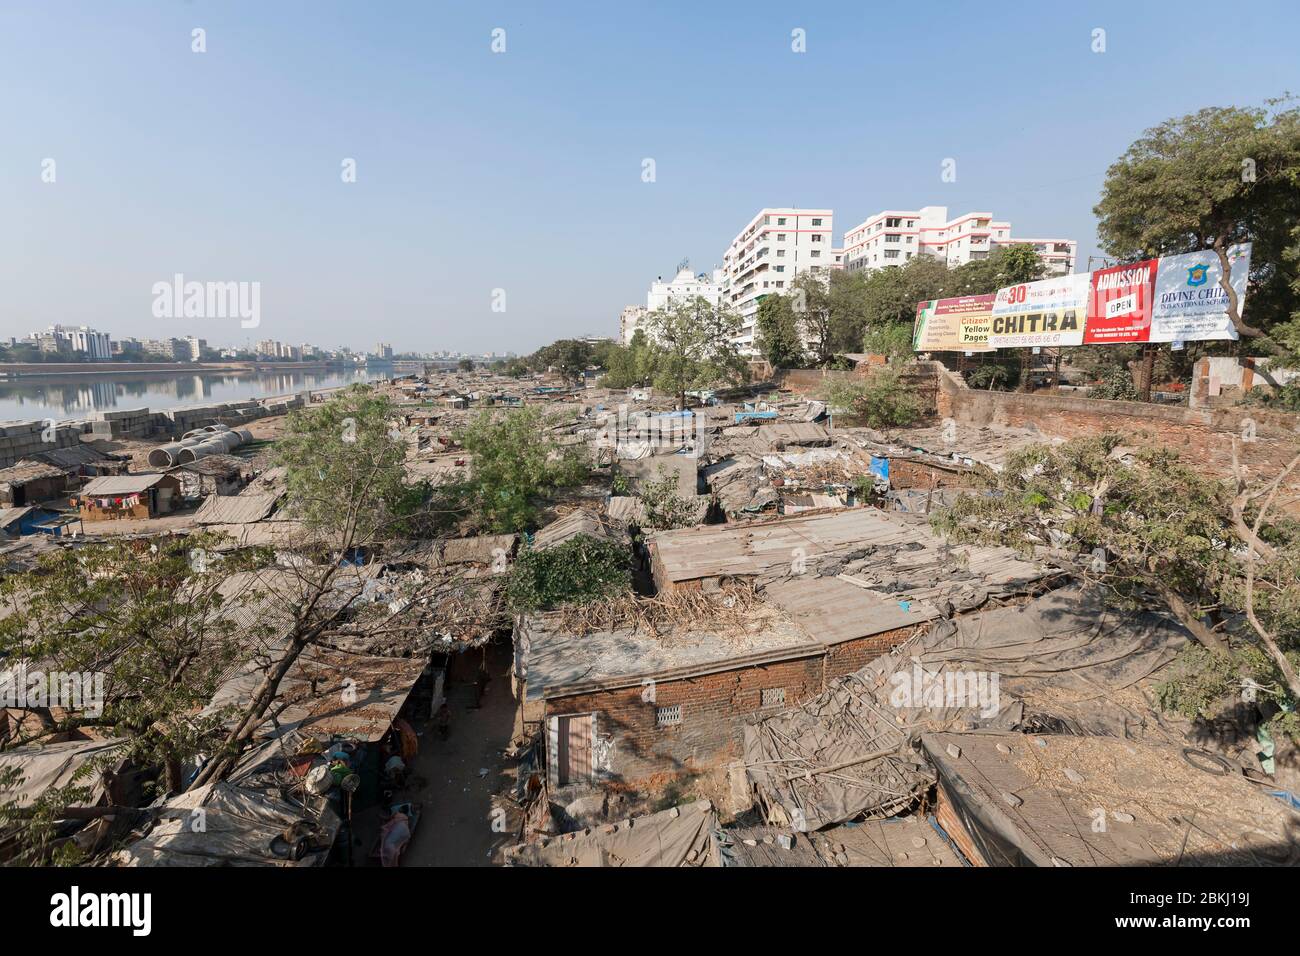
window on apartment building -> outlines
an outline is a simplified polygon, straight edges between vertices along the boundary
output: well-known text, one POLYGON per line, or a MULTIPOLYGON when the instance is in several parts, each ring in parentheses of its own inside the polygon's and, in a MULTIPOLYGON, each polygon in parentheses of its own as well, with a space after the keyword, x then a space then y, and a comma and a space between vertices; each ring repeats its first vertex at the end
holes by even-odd
POLYGON ((784 282, 782 281, 778 281, 775 283, 775 287, 779 289, 784 287, 784 282))
POLYGON ((776 707, 783 707, 785 704, 785 688, 762 688, 760 694, 760 699, 761 707, 765 708, 776 707))
POLYGON ((779 265, 774 267, 774 271, 779 273, 784 272, 785 266, 783 265, 779 265))
POLYGON ((822 224, 822 218, 813 218, 810 224, 814 227, 820 227, 822 224))
POLYGON ((886 219, 885 224, 886 228, 898 228, 901 223, 901 218, 897 217, 890 217, 886 219))
POLYGON ((810 254, 811 257, 820 257, 820 250, 813 250, 810 254))
POLYGON ((895 259, 899 257, 899 250, 891 249, 884 251, 884 258, 889 259, 895 259))
POLYGON ((785 250, 781 249, 778 249, 776 254, 778 258, 785 256, 785 250))
POLYGON ((900 234, 886 234, 884 238, 886 242, 898 242, 900 239, 900 234))
POLYGON ((776 236, 777 241, 786 241, 786 234, 781 233, 776 236))
POLYGON ((914 236, 909 235, 905 237, 905 242, 908 244, 912 244, 914 240, 914 236))
POLYGON ((680 704, 656 707, 656 726, 660 728, 682 724, 682 708, 680 704))
POLYGON ((912 229, 915 225, 915 220, 910 220, 910 218, 907 222, 907 227, 912 229))
POLYGON ((823 238, 821 234, 812 234, 810 238, 812 242, 821 242, 823 238))
POLYGON ((777 220, 777 224, 778 226, 786 224, 786 217, 779 217, 777 220))

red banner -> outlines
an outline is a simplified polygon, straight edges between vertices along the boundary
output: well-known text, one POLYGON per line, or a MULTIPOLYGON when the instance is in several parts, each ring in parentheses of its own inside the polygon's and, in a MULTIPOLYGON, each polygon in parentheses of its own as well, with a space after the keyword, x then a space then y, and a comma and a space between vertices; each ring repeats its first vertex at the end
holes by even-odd
POLYGON ((1158 259, 1148 260, 1095 271, 1091 278, 1084 338, 1084 344, 1144 343, 1149 341, 1158 259))

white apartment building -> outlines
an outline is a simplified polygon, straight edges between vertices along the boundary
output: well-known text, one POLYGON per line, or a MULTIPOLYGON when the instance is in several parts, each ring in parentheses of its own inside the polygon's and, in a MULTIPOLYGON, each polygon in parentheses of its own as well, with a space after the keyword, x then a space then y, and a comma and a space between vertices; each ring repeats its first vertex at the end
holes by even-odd
POLYGON ((74 351, 86 354, 90 359, 105 360, 111 359, 112 353, 112 347, 109 333, 96 331, 85 326, 70 332, 70 340, 74 351))
POLYGON ((693 274, 688 266, 683 266, 671 281, 665 282, 661 275, 653 282, 647 295, 646 307, 648 311, 657 311, 675 303, 687 302, 701 296, 712 305, 717 306, 721 300, 723 276, 722 270, 716 268, 711 275, 707 273, 693 274))
POLYGON ((788 292, 794 277, 803 272, 826 273, 837 266, 841 250, 834 248, 833 211, 828 209, 764 208, 745 226, 732 242, 723 259, 722 300, 740 315, 742 323, 741 333, 733 339, 743 354, 755 355, 755 321, 759 303, 768 294, 788 292))
POLYGON ((722 300, 723 270, 717 268, 711 273, 693 274, 688 265, 683 265, 671 281, 665 281, 661 275, 652 283, 647 294, 645 306, 631 305, 625 307, 620 314, 620 341, 625 345, 630 343, 635 332, 644 325, 648 313, 664 309, 674 304, 688 302, 697 297, 703 298, 715 307, 722 300))
POLYGON ((112 346, 109 333, 97 331, 86 326, 82 326, 76 329, 66 329, 62 325, 56 324, 41 332, 34 332, 29 339, 44 352, 53 353, 68 351, 86 355, 89 359, 102 360, 112 359, 112 346))
POLYGON ((850 270, 864 269, 871 270, 902 264, 920 254, 930 255, 954 267, 970 261, 985 258, 997 249, 1016 244, 1031 244, 1042 258, 1050 276, 1074 272, 1077 261, 1077 241, 1061 239, 1030 239, 1013 237, 1010 222, 994 220, 991 213, 975 211, 949 220, 947 207, 931 206, 915 210, 883 210, 847 231, 844 236, 844 267, 850 270))

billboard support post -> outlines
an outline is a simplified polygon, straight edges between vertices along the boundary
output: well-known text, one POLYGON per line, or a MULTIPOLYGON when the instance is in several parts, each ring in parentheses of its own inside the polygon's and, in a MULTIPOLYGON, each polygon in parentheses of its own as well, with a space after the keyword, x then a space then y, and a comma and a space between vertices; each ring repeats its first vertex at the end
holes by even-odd
POLYGON ((1159 346, 1153 343, 1148 343, 1143 345, 1141 400, 1147 403, 1151 401, 1155 354, 1159 346))

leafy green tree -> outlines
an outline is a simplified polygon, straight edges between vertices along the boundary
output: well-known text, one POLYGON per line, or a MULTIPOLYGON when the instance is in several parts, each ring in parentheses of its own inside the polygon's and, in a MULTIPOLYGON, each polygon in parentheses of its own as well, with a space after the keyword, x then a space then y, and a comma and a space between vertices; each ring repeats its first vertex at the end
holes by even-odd
POLYGON ((655 365, 655 351, 647 339, 644 330, 638 329, 633 335, 631 342, 626 346, 613 345, 607 352, 604 362, 606 371, 601 383, 610 388, 627 388, 646 384, 653 378, 655 365))
POLYGON ((765 297, 760 301, 755 321, 756 345, 762 355, 775 369, 803 367, 805 356, 797 318, 792 308, 792 299, 776 293, 765 297))
POLYGON ((419 511, 421 491, 408 485, 405 472, 406 440, 397 423, 397 409, 390 399, 365 385, 352 385, 321 405, 291 414, 274 452, 278 463, 286 467, 288 494, 287 511, 338 547, 349 549, 378 537, 395 535, 403 521, 419 511))
POLYGON ((590 471, 575 452, 562 453, 547 429, 555 423, 534 406, 525 406, 497 416, 487 410, 457 435, 458 439, 470 455, 470 474, 466 481, 455 487, 453 495, 485 531, 503 533, 524 531, 534 525, 542 497, 557 488, 580 483, 590 471))
POLYGON ((1029 244, 1017 244, 998 250, 983 259, 973 259, 953 269, 945 287, 945 295, 980 295, 991 294, 1004 287, 1039 280, 1046 275, 1046 267, 1038 253, 1029 244))
POLYGON ((1242 336, 1255 337, 1300 316, 1300 229, 1300 110, 1284 107, 1286 100, 1275 100, 1263 108, 1212 107, 1169 120, 1145 132, 1108 171, 1096 209, 1103 248, 1121 261, 1210 249, 1217 253, 1223 272, 1221 284, 1227 295, 1229 315, 1242 336), (1251 325, 1244 322, 1230 279, 1229 246, 1246 240, 1254 243, 1251 265, 1251 325))
POLYGON ((846 413, 873 428, 902 427, 912 424, 921 416, 921 404, 915 393, 902 379, 901 372, 895 367, 877 367, 864 377, 839 379, 832 383, 828 391, 828 401, 833 409, 846 413))
POLYGON ((475 365, 472 359, 467 358, 463 358, 457 362, 457 366, 458 370, 464 372, 470 372, 474 370, 475 365))
POLYGON ((226 673, 258 639, 258 625, 237 624, 236 611, 247 605, 252 592, 224 593, 223 588, 233 572, 263 565, 270 555, 252 550, 221 557, 215 549, 224 542, 218 535, 205 533, 60 550, 43 557, 31 572, 6 576, 0 583, 0 603, 11 612, 0 620, 0 661, 28 663, 28 673, 82 675, 72 707, 63 707, 58 718, 47 700, 29 708, 31 730, 20 732, 11 745, 38 744, 66 732, 92 730, 123 741, 113 757, 164 769, 164 788, 172 792, 182 789, 182 767, 212 742, 219 718, 196 716, 209 702, 226 673))
POLYGON ((828 367, 836 355, 834 328, 832 317, 832 301, 829 288, 829 279, 825 273, 804 272, 795 277, 789 289, 790 306, 798 323, 798 327, 809 353, 810 360, 816 367, 828 367))
POLYGON ((654 386, 678 396, 678 408, 685 409, 686 391, 744 380, 748 374, 748 366, 731 340, 740 333, 741 322, 738 316, 726 306, 715 306, 700 296, 689 301, 671 303, 667 308, 651 312, 646 319, 647 339, 653 343, 656 355, 654 386))
POLYGON ((862 271, 836 270, 830 273, 828 292, 830 312, 830 328, 829 332, 831 348, 837 354, 856 352, 860 349, 868 318, 865 287, 869 273, 862 271))
MULTIPOLYGON (((359 384, 336 394, 323 405, 293 413, 275 453, 287 471, 286 513, 302 522, 306 532, 299 545, 300 559, 289 564, 288 577, 267 599, 283 626, 276 653, 259 666, 260 678, 240 711, 229 721, 209 760, 191 781, 190 789, 224 778, 270 714, 283 679, 309 647, 344 637, 362 634, 377 621, 391 633, 424 639, 417 620, 407 624, 380 603, 363 601, 365 580, 346 572, 358 555, 381 544, 419 531, 426 521, 440 519, 427 486, 406 483, 404 436, 395 423, 393 403, 370 388, 359 384)), ((430 596, 413 587, 407 604, 426 602, 430 596)))
POLYGON ((553 369, 571 381, 580 380, 587 366, 596 364, 593 347, 590 343, 573 339, 562 339, 541 348, 531 355, 528 363, 534 370, 541 371, 553 369))

